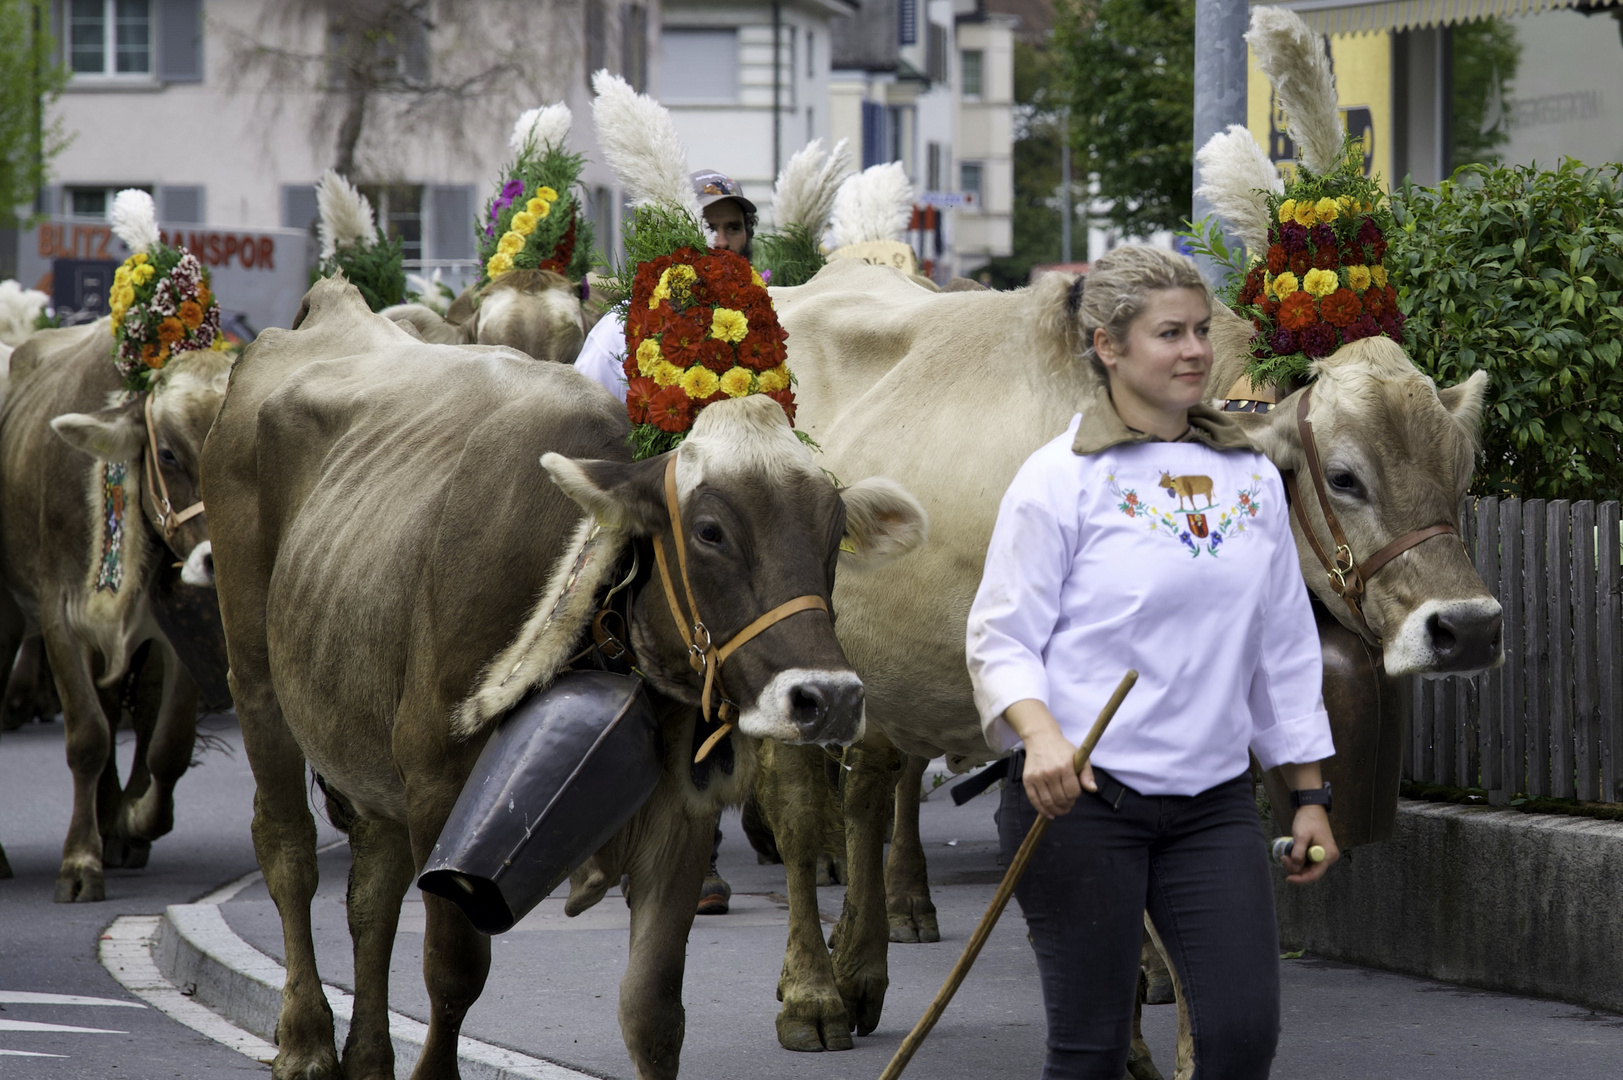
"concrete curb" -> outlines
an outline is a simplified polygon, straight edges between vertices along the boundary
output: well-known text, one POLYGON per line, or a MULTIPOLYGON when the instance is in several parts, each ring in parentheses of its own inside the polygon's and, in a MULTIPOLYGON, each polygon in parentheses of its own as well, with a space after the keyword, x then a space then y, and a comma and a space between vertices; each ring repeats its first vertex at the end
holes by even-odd
MULTIPOLYGON (((227 924, 217 904, 170 905, 150 940, 152 960, 171 990, 211 1010, 260 1039, 274 1041, 286 969, 239 937, 227 924)), ((464 1036, 460 1037, 458 1058, 461 1074, 467 1080, 592 1080, 589 1074, 464 1036)), ((414 1065, 427 1034, 426 1024, 391 1011, 390 1028, 396 1055, 396 1075, 407 1076, 414 1065)), ((342 1047, 348 1032, 353 997, 330 984, 323 987, 334 1014, 336 1044, 342 1047)))
POLYGON ((1623 924, 1614 902, 1623 892, 1623 822, 1402 800, 1393 840, 1360 849, 1312 888, 1275 885, 1283 943, 1331 959, 1504 992, 1563 1000, 1613 1012, 1623 1012, 1623 924))

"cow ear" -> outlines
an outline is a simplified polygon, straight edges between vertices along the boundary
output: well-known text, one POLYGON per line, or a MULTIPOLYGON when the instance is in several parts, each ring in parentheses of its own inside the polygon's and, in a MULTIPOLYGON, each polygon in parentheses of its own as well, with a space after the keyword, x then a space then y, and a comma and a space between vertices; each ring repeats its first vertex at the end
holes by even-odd
POLYGON ((115 462, 131 460, 141 452, 145 431, 141 407, 138 401, 89 413, 68 413, 57 416, 50 423, 53 430, 70 445, 93 457, 115 462))
POLYGON ((640 462, 628 463, 588 459, 572 459, 556 453, 547 453, 539 461, 562 491, 604 525, 640 535, 650 535, 665 527, 669 519, 665 506, 663 478, 666 460, 663 455, 640 462))
POLYGON ((887 478, 873 476, 840 491, 846 510, 846 530, 841 545, 841 564, 859 568, 871 568, 922 547, 928 536, 928 515, 917 499, 895 482, 887 478))
POLYGON ((1464 381, 1453 386, 1437 390, 1442 403, 1474 440, 1479 432, 1488 381, 1487 372, 1479 369, 1464 381))
POLYGON ((1305 464, 1296 418, 1297 398, 1294 394, 1276 404, 1268 413, 1245 426, 1245 433, 1255 447, 1269 459, 1281 473, 1297 471, 1305 464))

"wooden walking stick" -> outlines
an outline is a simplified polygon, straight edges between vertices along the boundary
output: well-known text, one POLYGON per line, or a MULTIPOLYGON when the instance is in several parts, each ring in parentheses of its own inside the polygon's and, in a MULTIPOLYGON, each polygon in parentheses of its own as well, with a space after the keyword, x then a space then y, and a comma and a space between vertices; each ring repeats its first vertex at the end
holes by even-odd
MULTIPOLYGON (((897 1080, 945 1010, 984 946, 1050 823, 1050 819, 1040 814, 1009 866, 1001 884, 942 988, 913 1029, 904 1040, 882 1074, 879 1080, 897 1080)), ((1138 677, 1137 670, 1128 670, 1073 757, 1073 769, 1080 774, 1102 734, 1138 677)))

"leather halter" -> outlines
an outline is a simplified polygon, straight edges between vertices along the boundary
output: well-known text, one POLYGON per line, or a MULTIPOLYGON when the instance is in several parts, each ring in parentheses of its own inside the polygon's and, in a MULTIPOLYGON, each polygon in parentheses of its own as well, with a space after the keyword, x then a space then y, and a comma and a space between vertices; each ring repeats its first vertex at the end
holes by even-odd
MULTIPOLYGON (((684 610, 678 599, 662 537, 656 535, 653 546, 657 565, 671 615, 688 650, 689 662, 695 672, 703 675, 702 712, 706 724, 712 721, 712 699, 723 663, 740 648, 769 627, 801 611, 821 610, 828 613, 828 604, 822 596, 803 595, 776 606, 750 623, 723 645, 716 646, 698 610, 688 575, 684 529, 680 512, 675 478, 676 456, 674 451, 668 459, 664 474, 664 486, 687 612, 691 613, 691 626, 685 621, 684 610)), ((702 761, 735 726, 736 706, 723 692, 716 714, 721 726, 705 740, 695 756, 695 763, 702 761)))
POLYGON ((162 530, 165 541, 171 540, 182 524, 205 511, 204 503, 200 500, 177 512, 172 509, 166 484, 158 464, 158 451, 152 405, 152 396, 149 392, 144 398, 145 425, 148 438, 144 453, 146 466, 147 491, 157 508, 157 523, 162 530), (158 486, 154 489, 154 477, 158 486))
POLYGON ((1327 553, 1301 508, 1302 504, 1293 472, 1283 476, 1292 513, 1328 576, 1330 589, 1343 601, 1369 636, 1377 641, 1382 639, 1369 625, 1363 613, 1361 603, 1367 582, 1398 555, 1435 536, 1458 533, 1454 525, 1444 522, 1403 534, 1361 562, 1357 561, 1329 501, 1325 487, 1324 474, 1308 416, 1312 386, 1308 385, 1300 395, 1297 408, 1297 424, 1308 473, 1312 479, 1320 508, 1335 547, 1333 557, 1327 553))

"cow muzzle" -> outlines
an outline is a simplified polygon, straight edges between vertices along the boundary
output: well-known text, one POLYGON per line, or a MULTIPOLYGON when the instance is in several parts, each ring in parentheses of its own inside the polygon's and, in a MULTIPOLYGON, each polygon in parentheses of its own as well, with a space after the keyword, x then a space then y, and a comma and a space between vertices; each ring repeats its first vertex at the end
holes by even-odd
POLYGON ((799 669, 790 669, 775 676, 763 689, 753 704, 741 710, 740 729, 744 734, 789 743, 849 744, 862 737, 864 724, 864 690, 860 678, 853 672, 799 669))
POLYGON ((1383 651, 1384 666, 1390 675, 1415 674, 1437 676, 1479 671, 1495 667, 1503 662, 1503 612, 1500 604, 1492 596, 1463 600, 1425 602, 1407 615, 1396 633, 1388 638, 1383 651))
POLYGON ((213 566, 211 541, 205 540, 194 547, 183 564, 181 575, 182 582, 188 585, 202 587, 212 587, 215 583, 213 566))

